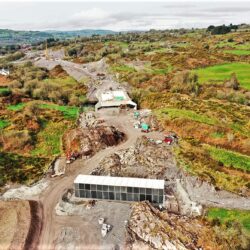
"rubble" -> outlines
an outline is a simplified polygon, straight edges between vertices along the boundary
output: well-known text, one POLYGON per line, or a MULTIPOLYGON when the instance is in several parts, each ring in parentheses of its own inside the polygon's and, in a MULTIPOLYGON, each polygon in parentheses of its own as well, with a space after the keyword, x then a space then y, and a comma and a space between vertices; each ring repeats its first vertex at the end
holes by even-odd
POLYGON ((80 242, 80 236, 79 231, 71 227, 63 227, 61 230, 59 235, 55 243, 55 248, 56 250, 73 249, 78 249, 80 242))
POLYGON ((31 186, 27 186, 23 185, 17 188, 14 188, 10 189, 4 193, 0 199, 5 200, 16 199, 20 199, 27 200, 31 199, 35 196, 39 195, 40 193, 46 189, 49 184, 47 181, 42 180, 31 186))
POLYGON ((76 198, 73 194, 72 190, 68 190, 63 196, 62 198, 57 204, 55 208, 55 211, 57 215, 69 215, 67 216, 77 215, 79 216, 83 215, 85 210, 92 208, 95 204, 95 202, 91 200, 87 200, 83 201, 82 199, 76 198))
POLYGON ((56 159, 52 167, 52 173, 51 177, 53 177, 60 176, 65 174, 65 166, 66 166, 65 162, 65 158, 64 157, 60 157, 56 159))
POLYGON ((172 179, 178 176, 178 169, 176 168, 172 153, 169 149, 168 149, 162 144, 157 145, 149 140, 144 136, 137 140, 135 145, 127 149, 121 150, 105 158, 100 162, 98 167, 93 171, 93 174, 102 175, 120 176, 127 177, 144 177, 149 178, 172 179))
POLYGON ((146 246, 148 246, 152 249, 178 250, 191 249, 225 249, 223 248, 219 248, 219 243, 216 242, 216 237, 212 229, 209 225, 205 225, 201 219, 190 218, 169 213, 166 210, 162 212, 153 207, 149 202, 140 202, 133 205, 130 219, 128 225, 128 230, 130 238, 131 249, 135 250, 139 244, 146 247, 142 249, 147 249, 146 246))
POLYGON ((93 155, 97 152, 108 147, 117 145, 125 139, 125 133, 121 132, 112 126, 107 126, 101 125, 94 128, 93 127, 89 128, 79 128, 71 130, 64 135, 64 143, 66 151, 77 152, 81 156, 89 157, 93 155))
POLYGON ((176 182, 176 191, 179 203, 180 203, 180 211, 182 215, 193 216, 201 216, 203 212, 203 210, 202 206, 198 203, 191 200, 187 192, 183 186, 180 179, 177 179, 176 182))

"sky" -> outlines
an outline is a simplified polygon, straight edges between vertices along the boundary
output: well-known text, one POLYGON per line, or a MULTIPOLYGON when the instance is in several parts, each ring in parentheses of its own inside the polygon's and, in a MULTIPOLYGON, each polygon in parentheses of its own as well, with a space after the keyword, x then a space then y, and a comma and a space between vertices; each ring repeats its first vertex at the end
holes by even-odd
POLYGON ((24 1, 20 0, 0 0, 0 29, 5 28, 19 30, 68 30, 91 29, 107 29, 117 31, 140 30, 182 28, 194 28, 207 27, 212 24, 213 25, 246 23, 250 24, 250 0, 230 1, 223 0, 219 1, 210 0, 188 1, 184 0, 154 1, 130 1, 99 1, 99 2, 79 0, 65 1, 56 0, 52 1, 44 0, 39 1, 35 0, 24 1))

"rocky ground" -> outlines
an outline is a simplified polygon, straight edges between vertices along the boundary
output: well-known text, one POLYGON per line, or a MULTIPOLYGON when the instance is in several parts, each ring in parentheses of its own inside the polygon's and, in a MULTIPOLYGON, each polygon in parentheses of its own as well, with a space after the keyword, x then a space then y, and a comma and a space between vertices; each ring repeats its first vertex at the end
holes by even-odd
POLYGON ((34 198, 34 196, 37 196, 48 187, 49 183, 50 182, 46 181, 44 179, 29 187, 24 185, 20 186, 20 187, 8 189, 1 197, 0 195, 0 200, 10 200, 15 199, 28 200, 34 198))
POLYGON ((167 145, 163 144, 157 145, 149 140, 146 136, 138 138, 135 144, 129 148, 118 151, 108 156, 100 162, 98 167, 94 170, 93 174, 103 175, 120 176, 136 177, 155 178, 170 180, 178 176, 178 170, 176 167, 174 159, 171 150, 167 145))
POLYGON ((123 132, 118 131, 114 126, 110 126, 101 125, 95 128, 79 128, 71 130, 66 133, 64 137, 64 144, 67 151, 76 152, 83 156, 89 157, 93 155, 97 152, 108 147, 117 145, 126 138, 123 132))
POLYGON ((169 213, 166 211, 162 212, 155 208, 147 202, 143 202, 139 203, 135 203, 132 207, 131 217, 128 225, 128 229, 130 236, 131 249, 137 250, 139 245, 141 249, 161 249, 168 250, 201 249, 227 249, 223 243, 219 244, 213 231, 212 228, 200 219, 190 218, 169 213))

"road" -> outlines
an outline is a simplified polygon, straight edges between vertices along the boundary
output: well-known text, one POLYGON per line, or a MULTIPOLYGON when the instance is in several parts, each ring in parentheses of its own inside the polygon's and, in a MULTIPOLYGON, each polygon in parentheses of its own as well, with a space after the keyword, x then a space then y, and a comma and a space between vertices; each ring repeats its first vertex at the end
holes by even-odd
MULTIPOLYGON (((102 242, 96 236, 96 230, 91 223, 91 218, 86 218, 80 221, 79 216, 59 216, 55 214, 55 207, 62 197, 66 190, 73 187, 73 181, 78 174, 90 174, 102 159, 119 150, 128 148, 133 145, 142 134, 141 132, 133 128, 133 125, 131 121, 131 115, 124 114, 119 116, 120 117, 109 115, 108 112, 100 111, 97 113, 110 125, 114 126, 125 133, 127 137, 126 141, 115 147, 108 148, 99 152, 91 158, 87 160, 78 160, 71 164, 63 177, 57 177, 51 181, 49 186, 37 199, 42 202, 44 210, 43 227, 40 240, 39 249, 42 250, 55 249, 56 241, 63 227, 80 228, 81 236, 80 235, 81 240, 76 249, 100 249, 103 242, 102 242)), ((52 60, 41 59, 34 63, 38 66, 50 69, 59 64, 73 77, 78 81, 86 77, 87 77, 95 81, 97 80, 97 70, 103 70, 103 62, 92 63, 84 66, 72 62, 64 61, 62 57, 52 60), (92 70, 91 67, 96 68, 96 71, 92 70)), ((204 197, 204 190, 188 184, 186 186, 189 194, 195 193, 189 196, 195 200, 200 201, 202 195, 207 203, 207 197, 204 197)), ((212 192, 210 187, 205 189, 209 195, 207 195, 219 201, 219 206, 226 206, 222 198, 229 196, 228 192, 219 195, 219 192, 212 192)), ((110 84, 114 84, 119 85, 108 76, 97 89, 105 88, 110 84)), ((155 139, 162 139, 163 135, 159 133, 151 133, 146 135, 155 139)), ((237 198, 241 201, 241 197, 234 197, 229 200, 229 209, 235 203, 241 205, 237 202, 237 198)), ((247 198, 243 207, 247 206, 250 202, 247 198)), ((113 210, 113 215, 116 216, 119 211, 113 210)))
MULTIPOLYGON (((104 114, 104 116, 107 120, 107 123, 114 125, 126 134, 127 140, 119 145, 115 147, 110 147, 103 150, 99 152, 91 158, 87 160, 78 160, 71 164, 69 168, 66 170, 66 174, 62 177, 58 177, 51 181, 49 187, 37 198, 42 202, 44 211, 44 221, 43 228, 40 240, 39 249, 44 250, 50 249, 54 249, 54 245, 58 231, 63 225, 69 227, 71 226, 75 228, 79 223, 79 217, 75 216, 59 216, 55 214, 55 209, 54 209, 56 205, 62 197, 66 190, 73 187, 73 182, 75 178, 78 174, 90 174, 93 169, 97 167, 99 162, 105 157, 119 150, 128 148, 134 144, 139 136, 141 136, 141 132, 133 128, 130 123, 129 118, 132 117, 126 114, 119 116, 118 120, 116 116, 109 116, 104 114)), ((88 232, 86 232, 85 242, 82 242, 82 244, 92 244, 96 243, 91 233, 91 225, 88 225, 86 228, 88 232)))

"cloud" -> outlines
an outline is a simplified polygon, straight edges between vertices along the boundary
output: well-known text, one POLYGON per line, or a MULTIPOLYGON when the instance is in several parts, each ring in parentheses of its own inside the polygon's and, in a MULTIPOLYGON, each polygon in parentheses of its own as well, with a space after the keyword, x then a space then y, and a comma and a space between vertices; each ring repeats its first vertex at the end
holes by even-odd
POLYGON ((50 29, 65 30, 88 29, 110 29, 118 31, 123 30, 145 30, 153 28, 158 29, 202 27, 206 27, 211 24, 216 25, 220 24, 250 22, 250 2, 201 2, 171 2, 167 3, 159 2, 149 3, 127 2, 119 3, 111 2, 101 3, 97 2, 79 3, 61 3, 58 8, 58 3, 52 3, 48 5, 40 3, 28 3, 13 7, 11 3, 5 5, 5 10, 0 3, 0 28, 24 29, 37 30, 46 30, 50 29))

